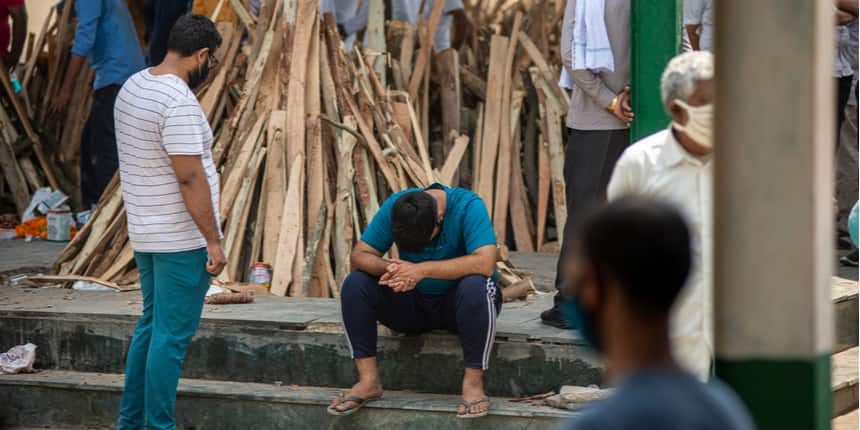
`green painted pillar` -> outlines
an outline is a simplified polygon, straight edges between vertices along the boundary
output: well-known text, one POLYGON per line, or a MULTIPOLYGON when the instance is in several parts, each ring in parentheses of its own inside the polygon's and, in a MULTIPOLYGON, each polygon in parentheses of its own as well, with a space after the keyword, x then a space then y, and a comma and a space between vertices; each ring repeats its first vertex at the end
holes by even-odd
POLYGON ((681 26, 682 0, 632 0, 630 17, 631 33, 631 78, 632 100, 631 107, 636 115, 631 127, 631 143, 667 127, 670 120, 662 104, 660 93, 660 77, 668 61, 678 53, 681 43, 680 32, 681 26))
POLYGON ((768 0, 719 0, 716 4, 716 72, 714 188, 715 287, 714 292, 716 374, 730 385, 747 405, 760 430, 804 429, 821 430, 830 429, 831 405, 830 366, 834 326, 831 293, 831 276, 834 265, 832 196, 833 190, 833 2, 768 0))

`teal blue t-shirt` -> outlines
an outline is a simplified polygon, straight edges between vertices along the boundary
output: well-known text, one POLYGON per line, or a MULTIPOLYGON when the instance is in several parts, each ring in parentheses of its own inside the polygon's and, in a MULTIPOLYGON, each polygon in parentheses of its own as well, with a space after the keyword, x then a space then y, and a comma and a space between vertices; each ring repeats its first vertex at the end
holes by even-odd
MULTIPOLYGON (((496 240, 493 228, 486 206, 480 197, 470 190, 448 187, 438 184, 434 184, 426 189, 443 189, 446 193, 447 203, 439 235, 422 252, 416 253, 400 251, 400 258, 405 261, 415 262, 445 260, 469 255, 479 248, 488 245, 496 245, 496 240)), ((393 241, 391 230, 391 210, 394 203, 404 193, 426 190, 421 188, 412 188, 391 195, 382 205, 360 238, 364 242, 383 254, 391 248, 393 241)), ((444 295, 457 281, 427 278, 419 282, 416 287, 419 292, 429 295, 444 295)), ((494 272, 493 279, 498 276, 494 272)))

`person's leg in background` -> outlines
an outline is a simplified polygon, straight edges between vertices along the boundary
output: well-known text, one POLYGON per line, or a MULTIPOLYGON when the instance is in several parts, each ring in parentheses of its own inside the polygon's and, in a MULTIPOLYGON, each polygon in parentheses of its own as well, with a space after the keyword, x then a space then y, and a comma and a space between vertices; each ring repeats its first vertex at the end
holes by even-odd
MULTIPOLYGON (((462 390, 463 401, 470 402, 482 399, 485 395, 483 381, 483 373, 488 367, 496 332, 496 319, 501 311, 502 301, 501 293, 492 278, 472 274, 461 279, 457 285, 448 292, 443 303, 442 314, 446 329, 453 331, 458 334, 463 351, 465 369, 462 390)), ((489 409, 489 404, 484 402, 471 406, 471 413, 477 413, 489 409)), ((466 413, 465 407, 458 406, 458 414, 466 413)))
POLYGON ((114 118, 113 112, 115 99, 121 87, 120 85, 109 85, 94 91, 91 111, 84 130, 81 152, 81 187, 83 207, 87 208, 97 203, 102 193, 114 175, 118 167, 118 157, 116 144, 114 118))
MULTIPOLYGON (((588 131, 568 129, 568 138, 565 156, 564 173, 566 188, 567 219, 564 227, 562 244, 557 262, 555 283, 556 289, 560 292, 566 280, 564 279, 565 267, 570 250, 571 237, 577 225, 590 209, 606 201, 606 189, 616 162, 625 148, 629 145, 629 129, 617 130, 592 130, 588 131)), ((544 323, 557 327, 570 328, 564 318, 559 307, 561 297, 558 292, 554 298, 553 307, 541 313, 541 318, 544 323)))
POLYGON ((845 118, 845 111, 846 105, 850 97, 853 79, 853 75, 836 78, 836 92, 837 92, 835 101, 836 103, 835 117, 836 123, 836 133, 835 135, 837 148, 839 144, 841 128, 845 118))
POLYGON ((138 321, 127 355, 126 362, 124 389, 120 406, 120 414, 117 425, 117 430, 130 430, 143 428, 144 422, 145 386, 146 363, 151 340, 153 313, 154 289, 153 256, 148 253, 135 253, 135 259, 140 276, 141 290, 143 298, 143 307, 142 314, 138 321))
MULTIPOLYGON (((858 111, 856 95, 852 95, 852 100, 846 104, 843 121, 838 139, 839 143, 836 155, 836 188, 835 192, 837 207, 837 235, 843 238, 846 243, 851 243, 848 234, 848 217, 853 206, 858 198, 858 111)), ((854 266, 858 266, 858 253, 855 247, 850 254, 839 260, 842 264, 854 266)))
POLYGON ((190 341, 198 327, 203 307, 206 292, 209 287, 210 275, 205 269, 207 254, 205 249, 182 252, 154 254, 155 293, 152 338, 149 354, 147 358, 145 390, 147 427, 154 429, 175 429, 174 415, 177 385, 183 365, 186 350, 190 341))
POLYGON ((148 66, 154 66, 160 64, 163 60, 167 51, 167 42, 169 33, 177 19, 189 11, 189 2, 186 0, 152 0, 152 27, 149 36, 149 48, 147 58, 148 66))

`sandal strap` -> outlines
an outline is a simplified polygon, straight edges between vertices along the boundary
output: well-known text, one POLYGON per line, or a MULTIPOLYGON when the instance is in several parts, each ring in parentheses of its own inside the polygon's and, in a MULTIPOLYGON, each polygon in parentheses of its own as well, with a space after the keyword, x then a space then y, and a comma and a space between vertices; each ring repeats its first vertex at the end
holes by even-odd
MULTIPOLYGON (((469 402, 468 403, 469 406, 472 406, 480 404, 486 402, 486 403, 490 403, 490 399, 488 396, 484 396, 483 398, 469 402)), ((463 404, 465 405, 466 402, 464 400, 463 404)))

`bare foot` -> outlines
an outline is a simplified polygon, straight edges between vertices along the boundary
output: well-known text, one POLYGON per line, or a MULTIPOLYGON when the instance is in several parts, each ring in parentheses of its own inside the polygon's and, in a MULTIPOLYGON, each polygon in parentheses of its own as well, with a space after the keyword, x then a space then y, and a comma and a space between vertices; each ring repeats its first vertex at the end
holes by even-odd
MULTIPOLYGON (((476 378, 474 375, 470 375, 472 369, 467 369, 466 375, 464 378, 463 384, 462 399, 467 403, 479 400, 485 397, 482 378, 479 372, 476 378)), ((469 414, 477 414, 486 411, 490 408, 490 402, 482 402, 472 405, 469 409, 469 414)), ((458 405, 458 415, 463 415, 468 411, 464 405, 458 405)))
MULTIPOLYGON (((359 381, 348 391, 342 396, 345 399, 351 396, 367 399, 376 398, 382 396, 383 392, 381 384, 377 382, 376 383, 359 381)), ((333 399, 330 406, 336 410, 342 412, 358 406, 357 402, 349 400, 341 402, 341 398, 338 396, 333 399)))

